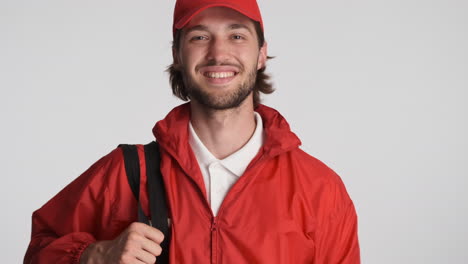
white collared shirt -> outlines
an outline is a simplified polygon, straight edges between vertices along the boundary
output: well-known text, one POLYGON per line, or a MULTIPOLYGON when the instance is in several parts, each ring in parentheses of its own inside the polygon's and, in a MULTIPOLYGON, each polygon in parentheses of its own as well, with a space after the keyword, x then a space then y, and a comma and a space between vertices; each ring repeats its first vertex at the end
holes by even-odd
POLYGON ((262 146, 264 138, 263 131, 263 125, 261 116, 256 112, 254 112, 256 123, 256 127, 252 136, 246 144, 239 150, 227 157, 221 160, 217 159, 205 146, 196 133, 190 121, 189 124, 189 142, 198 162, 202 173, 209 203, 215 217, 223 200, 229 190, 232 186, 245 171, 251 160, 255 157, 262 146))

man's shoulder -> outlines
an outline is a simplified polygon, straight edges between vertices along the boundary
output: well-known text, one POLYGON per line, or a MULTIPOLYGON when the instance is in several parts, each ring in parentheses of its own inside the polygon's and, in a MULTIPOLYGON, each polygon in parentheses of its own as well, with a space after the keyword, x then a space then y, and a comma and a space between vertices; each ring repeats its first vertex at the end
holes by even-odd
MULTIPOLYGON (((120 146, 113 149, 109 152, 100 158, 95 162, 78 177, 75 181, 80 181, 83 185, 99 186, 97 185, 107 186, 126 180, 125 162, 122 148, 120 146)), ((143 145, 135 145, 140 157, 145 154, 140 154, 140 152, 143 152, 143 145)))
POLYGON ((333 188, 337 188, 344 189, 345 187, 343 182, 340 176, 331 168, 326 164, 317 158, 309 154, 303 150, 299 148, 293 150, 288 153, 291 165, 297 173, 294 174, 294 177, 299 177, 304 184, 314 186, 328 186, 333 188))
POLYGON ((305 151, 300 148, 298 148, 288 153, 291 155, 292 160, 295 161, 295 164, 300 167, 303 168, 312 173, 317 173, 321 175, 336 176, 338 175, 327 165, 323 162, 317 158, 311 155, 305 151))
POLYGON ((123 165, 124 164, 123 153, 121 148, 120 147, 116 147, 96 161, 87 171, 93 171, 96 173, 115 169, 123 165))
POLYGON ((341 177, 332 169, 322 161, 299 148, 289 152, 289 161, 290 159, 292 169, 288 176, 289 178, 293 177, 295 183, 300 185, 299 190, 305 192, 305 196, 309 197, 311 201, 321 201, 330 205, 334 209, 338 210, 349 205, 351 201, 341 177))

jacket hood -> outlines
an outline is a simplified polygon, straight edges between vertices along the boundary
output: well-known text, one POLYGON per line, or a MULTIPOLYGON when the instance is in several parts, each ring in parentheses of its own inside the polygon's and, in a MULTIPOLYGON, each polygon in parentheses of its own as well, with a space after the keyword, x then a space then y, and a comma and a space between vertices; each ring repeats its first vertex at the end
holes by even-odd
MULTIPOLYGON (((153 129, 153 133, 156 139, 159 143, 163 151, 167 152, 177 160, 182 167, 193 167, 190 161, 195 159, 194 155, 189 144, 189 135, 190 103, 186 103, 172 109, 164 119, 156 123, 153 129)), ((283 116, 279 112, 272 108, 260 104, 255 110, 261 115, 263 123, 265 136, 264 144, 261 151, 263 151, 262 155, 268 157, 272 157, 299 147, 302 143, 299 139, 290 129, 289 125, 283 116)))

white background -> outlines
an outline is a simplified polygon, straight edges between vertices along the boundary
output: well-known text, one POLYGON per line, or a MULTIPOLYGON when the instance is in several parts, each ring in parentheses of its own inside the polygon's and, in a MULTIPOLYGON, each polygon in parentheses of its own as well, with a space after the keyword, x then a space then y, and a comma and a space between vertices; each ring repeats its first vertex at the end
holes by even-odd
MULTIPOLYGON (((273 74, 277 92, 266 98, 265 103, 278 109, 289 121, 293 130, 301 137, 304 149, 326 163, 341 175, 356 205, 359 217, 359 231, 363 263, 468 263, 468 105, 468 0, 307 1, 263 1, 259 3, 263 13, 270 55, 277 57, 269 62, 268 71, 273 74)), ((21 263, 30 237, 31 214, 93 163, 121 143, 146 143, 152 140, 152 125, 180 102, 171 95, 165 67, 171 63, 170 47, 173 1, 141 1, 101 0, 64 1, 0 0, 0 51, 1 183, 1 233, 2 263, 21 263)))

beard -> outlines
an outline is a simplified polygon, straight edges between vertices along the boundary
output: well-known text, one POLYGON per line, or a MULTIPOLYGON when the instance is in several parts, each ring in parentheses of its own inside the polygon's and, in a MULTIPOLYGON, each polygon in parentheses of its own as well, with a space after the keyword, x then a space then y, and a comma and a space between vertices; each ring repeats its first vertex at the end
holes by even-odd
POLYGON ((238 85, 238 87, 232 91, 227 92, 221 95, 217 94, 213 94, 206 91, 201 88, 185 70, 182 72, 185 86, 190 99, 195 100, 202 105, 210 109, 217 110, 225 110, 229 109, 236 108, 251 94, 255 86, 256 82, 257 72, 254 66, 251 71, 247 73, 247 77, 245 81, 238 85))

